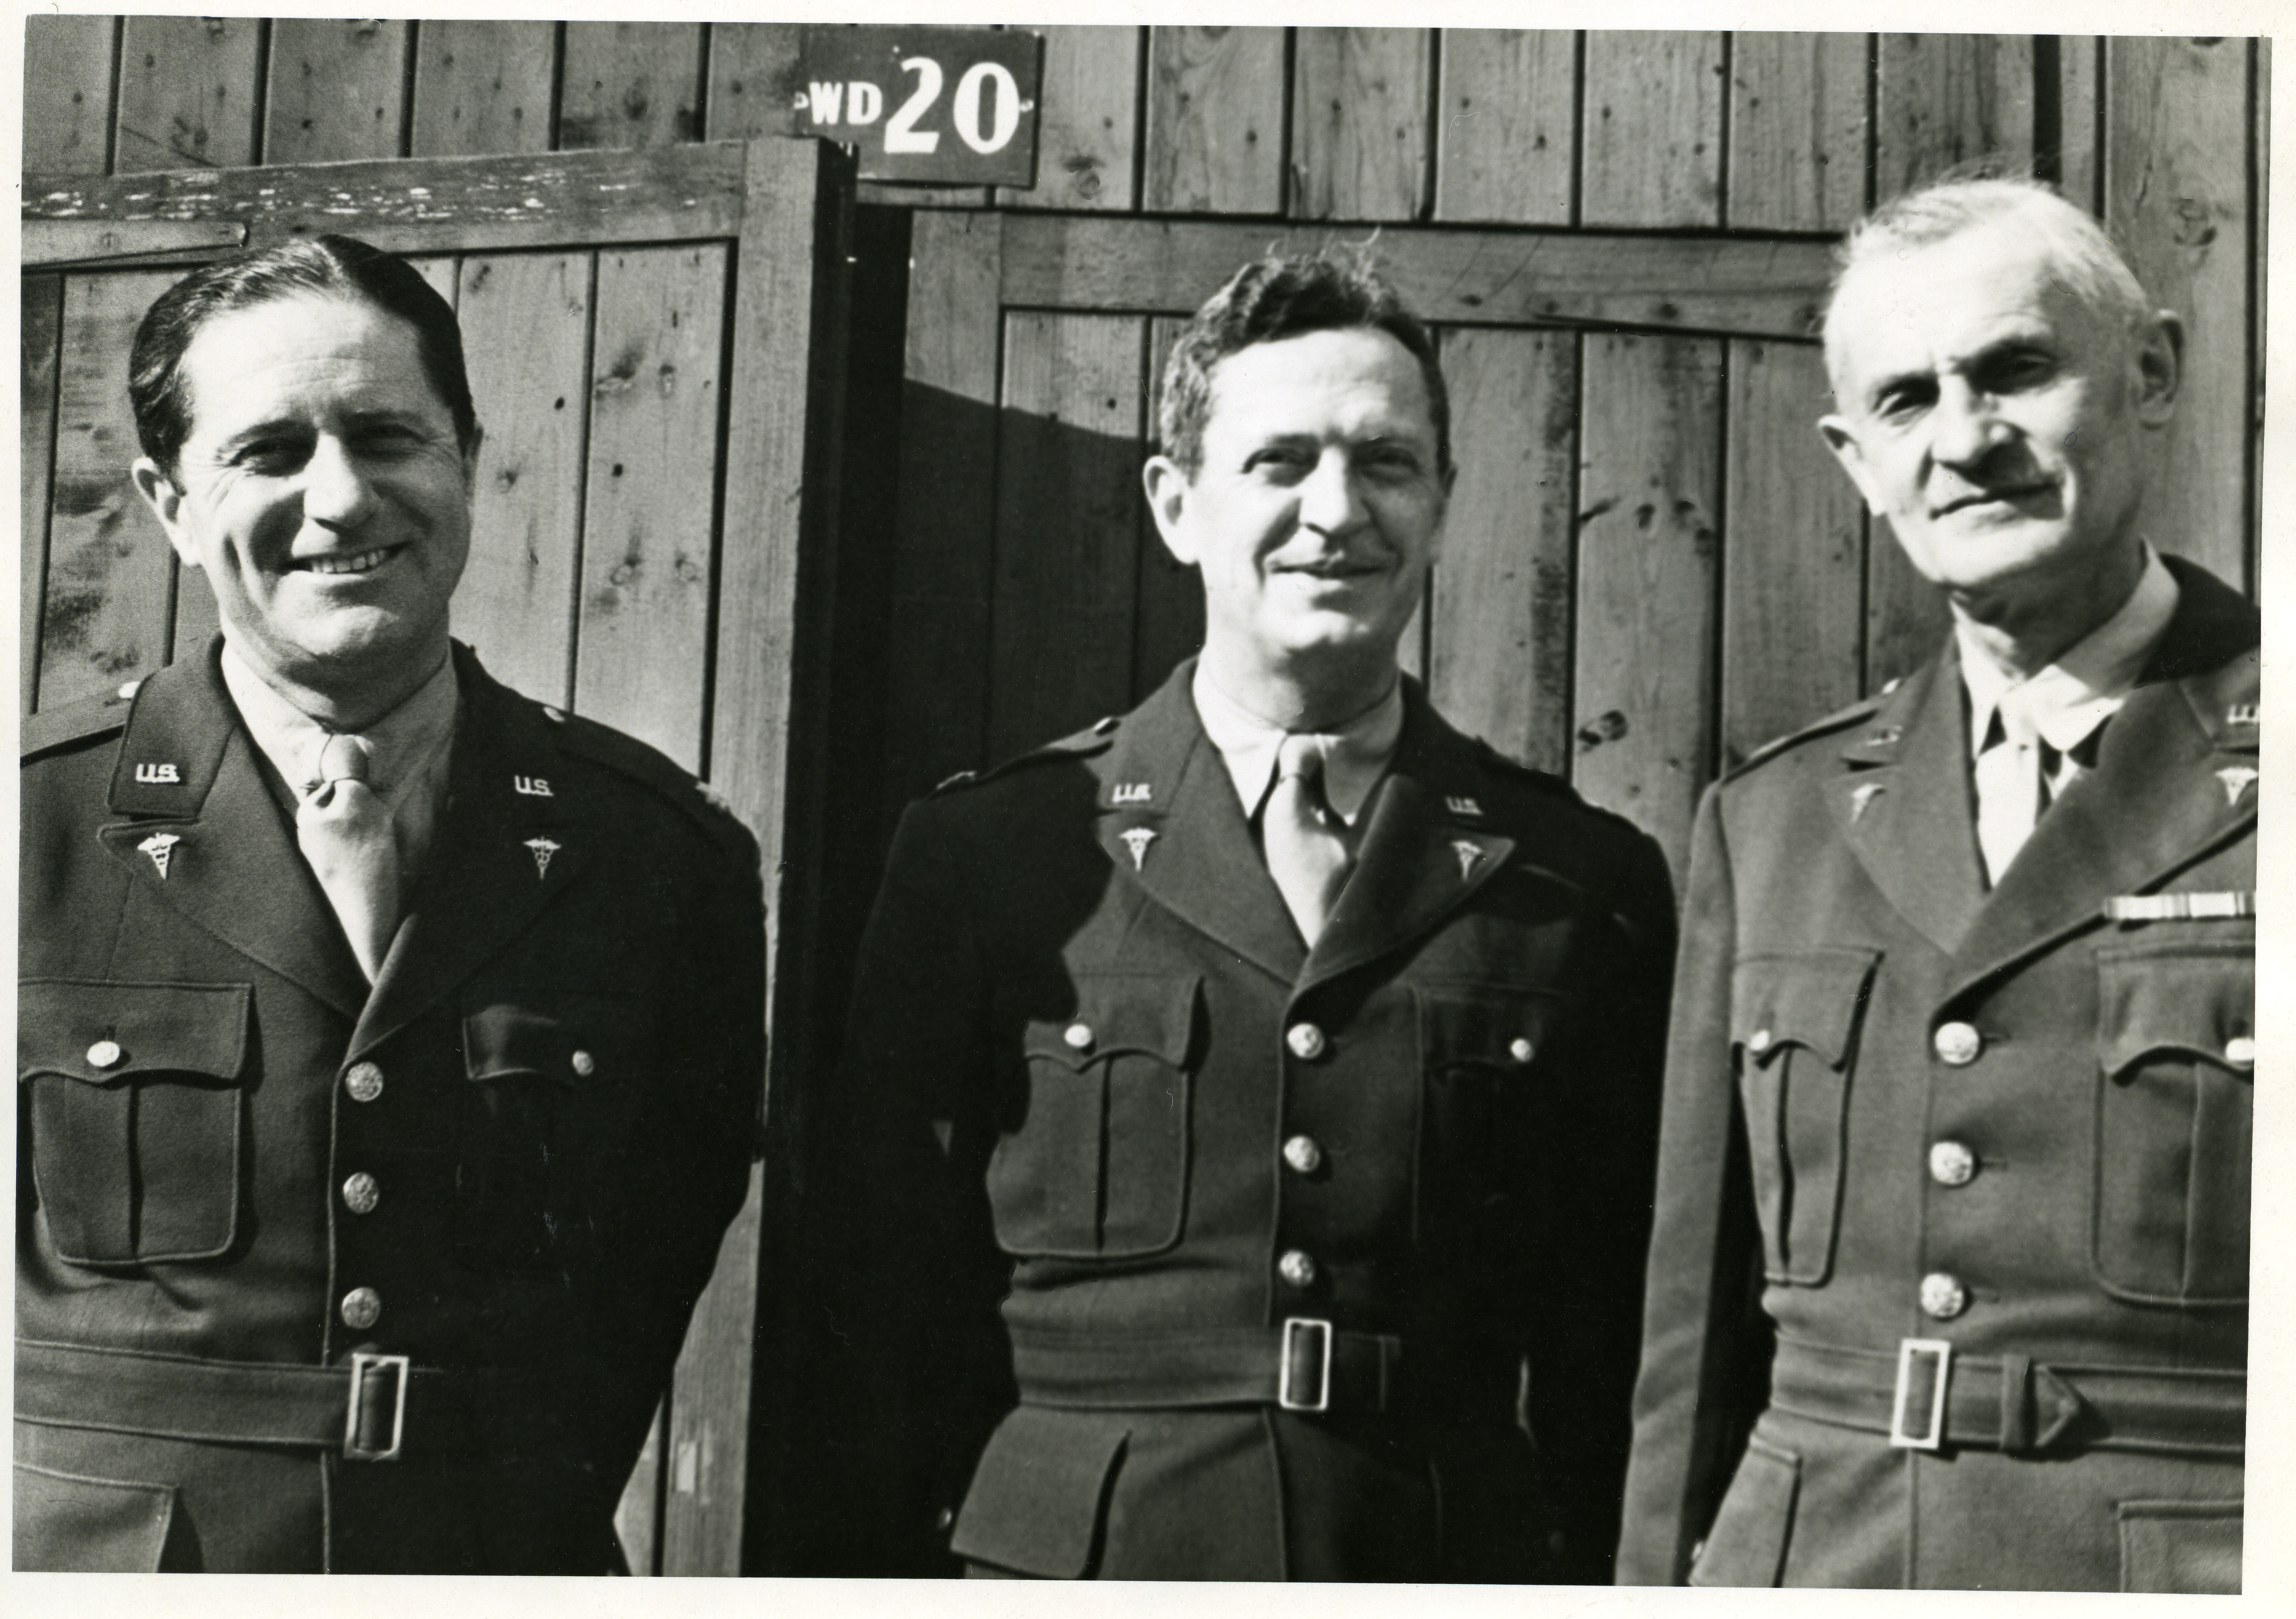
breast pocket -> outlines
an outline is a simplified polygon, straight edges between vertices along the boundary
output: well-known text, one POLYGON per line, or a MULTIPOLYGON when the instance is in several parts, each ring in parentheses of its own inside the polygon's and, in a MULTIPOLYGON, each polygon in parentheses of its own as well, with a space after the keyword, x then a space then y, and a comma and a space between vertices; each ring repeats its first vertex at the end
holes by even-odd
POLYGON ((1748 957, 1736 965, 1733 998, 1732 1044, 1747 1126, 1752 1181, 1765 1244, 1766 1276, 1774 1283, 1816 1287, 1828 1280, 1841 1200, 1842 1163, 1857 1040, 1880 952, 1852 948, 1833 948, 1791 954, 1748 957))
POLYGON ((1189 1173, 1192 1088, 1200 998, 1196 976, 1078 975, 1074 1016, 1025 1024, 1021 1051, 1027 1071, 1021 1117, 1009 1123, 992 1157, 988 1179, 1000 1245, 1017 1255, 1111 1259, 1159 1253, 1177 1245, 1183 1231, 1189 1173))
POLYGON ((244 1132, 242 1092, 251 992, 247 985, 136 984, 35 978, 20 984, 20 1083, 26 1092, 34 1180, 42 1216, 59 1256, 76 1264, 107 1265, 209 1259, 226 1254, 236 1238, 244 1132))
MULTIPOLYGON (((1523 1182, 1530 1166, 1530 1120, 1538 1102, 1537 1065, 1556 1029, 1564 1001, 1559 994, 1489 985, 1421 985, 1416 988, 1424 1111, 1420 1132, 1419 1229, 1422 1241, 1445 1242, 1456 1239, 1455 1223, 1491 1213, 1523 1182)), ((1602 1083, 1606 1076, 1551 1075, 1548 1083, 1602 1083)))
POLYGON ((2101 1047, 2095 1124, 2094 1268, 2106 1291, 2137 1302, 2195 1305, 2245 1304, 2248 1293, 2253 1088, 2255 973, 2252 944, 2230 941, 2216 945, 2135 946, 2099 951, 2101 1047))

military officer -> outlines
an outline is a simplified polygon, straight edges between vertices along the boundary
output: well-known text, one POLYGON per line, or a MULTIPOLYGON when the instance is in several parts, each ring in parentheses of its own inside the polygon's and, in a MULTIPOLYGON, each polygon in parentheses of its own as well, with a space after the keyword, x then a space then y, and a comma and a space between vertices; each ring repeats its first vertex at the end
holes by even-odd
POLYGON ((223 625, 215 642, 142 682, 27 722, 22 772, 14 1558, 19 1569, 603 1573, 618 1561, 611 1519, 726 1222, 743 1196, 760 1069, 763 926, 755 844, 685 773, 639 742, 511 692, 447 635, 448 601, 465 560, 479 437, 453 311, 408 265, 355 240, 322 236, 196 271, 154 303, 135 335, 130 387, 143 451, 133 475, 184 565, 205 575, 223 625))
POLYGON ((2155 309, 2094 220, 2035 183, 1982 178, 1944 183, 1890 203, 1850 233, 1824 331, 1837 410, 1819 425, 1844 469, 1953 611, 1949 642, 1905 683, 1765 750, 1707 795, 1696 836, 1674 1017, 1621 1579, 1714 1584, 2234 1590, 2240 1582, 2252 1076, 2259 617, 2250 603, 2201 568, 2155 551, 2137 522, 2147 456, 2174 410, 2183 345, 2177 317, 2155 309))
POLYGON ((1623 1462, 1673 910, 1668 873, 1651 838, 1450 728, 1397 666, 1398 641, 1421 600, 1453 483, 1446 397, 1429 334, 1367 266, 1325 257, 1249 264, 1198 312, 1172 354, 1146 495, 1167 547, 1202 574, 1205 646, 1141 707, 913 805, 900 829, 866 938, 827 1138, 840 1149, 816 1224, 840 1232, 827 1327, 850 1373, 831 1409, 845 1484, 826 1491, 840 1542, 812 1553, 816 1572, 931 1571, 934 1523, 973 1574, 1126 1578, 1605 1579, 1623 1462))

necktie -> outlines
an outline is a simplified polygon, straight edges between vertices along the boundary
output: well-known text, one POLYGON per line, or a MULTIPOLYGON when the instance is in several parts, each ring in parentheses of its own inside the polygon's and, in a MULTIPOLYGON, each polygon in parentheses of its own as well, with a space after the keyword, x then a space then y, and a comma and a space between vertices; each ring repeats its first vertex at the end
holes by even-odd
POLYGON ((1347 877, 1351 859, 1336 815, 1325 802, 1322 788, 1323 756, 1311 737, 1286 736, 1279 748, 1276 782, 1267 802, 1262 832, 1268 869, 1305 941, 1312 947, 1323 930, 1347 877))
POLYGON ((2024 716, 2006 700, 1997 709, 1985 748, 1976 761, 1974 777, 1978 801, 1978 836, 1990 885, 1997 886, 2030 835, 2047 801, 2044 779, 2053 750, 2046 748, 2024 716))
POLYGON ((320 756, 321 782, 303 798, 297 813, 298 843, 334 911, 370 983, 377 977, 397 927, 399 911, 399 859, 390 809, 368 782, 370 743, 363 737, 339 733, 329 738, 320 756))

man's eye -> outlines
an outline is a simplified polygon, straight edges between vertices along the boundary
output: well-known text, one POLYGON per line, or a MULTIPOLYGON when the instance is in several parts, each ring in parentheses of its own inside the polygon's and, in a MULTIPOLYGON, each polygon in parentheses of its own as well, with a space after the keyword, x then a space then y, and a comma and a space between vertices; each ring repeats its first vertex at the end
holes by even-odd
POLYGON ((1246 459, 1245 470, 1261 470, 1279 473, 1295 471, 1308 466, 1309 458, 1303 451, 1285 446, 1270 446, 1253 451, 1246 459))
POLYGON ((1890 388, 1878 396, 1874 403, 1874 413, 1885 421, 1904 421, 1933 404, 1936 397, 1933 389, 1913 387, 1890 388))
POLYGON ((305 446, 293 441, 282 439, 260 439, 241 446, 232 454, 230 463, 234 467, 250 470, 273 472, 286 470, 299 463, 305 454, 305 446))
POLYGON ((1422 470, 1419 457, 1406 450, 1398 449, 1373 450, 1363 456, 1359 463, 1364 469, 1376 476, 1392 479, 1416 476, 1422 470))

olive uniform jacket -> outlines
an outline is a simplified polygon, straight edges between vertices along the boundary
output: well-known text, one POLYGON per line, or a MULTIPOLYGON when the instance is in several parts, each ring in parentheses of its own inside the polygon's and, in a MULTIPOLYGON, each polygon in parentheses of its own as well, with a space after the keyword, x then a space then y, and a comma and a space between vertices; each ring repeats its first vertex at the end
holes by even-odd
POLYGON ((816 1572, 931 1572, 935 1517, 970 1563, 1037 1576, 1377 1579, 1606 1579, 1621 1484, 1674 910, 1663 860, 1649 838, 1450 729, 1406 681, 1406 717, 1390 772, 1365 809, 1357 864, 1318 944, 1305 947, 1264 864, 1230 774, 1197 719, 1187 663, 1142 708, 913 806, 902 823, 866 937, 829 1135, 846 1158, 821 1196, 816 1226, 843 1234, 828 1317, 849 1381, 831 1408, 844 1460, 828 1496, 845 1542, 816 1572))
POLYGON ((681 771, 643 744, 502 688, 457 646, 462 712, 429 863, 372 992, 296 843, 291 798, 239 721, 220 677, 217 643, 118 698, 29 720, 22 776, 14 1504, 18 1568, 310 1572, 607 1572, 619 1559, 610 1521, 726 1223, 744 1196, 762 1069, 762 915, 755 843, 681 771))
POLYGON ((2046 813, 1997 887, 1986 890, 1975 835, 1966 700, 1952 650, 1888 693, 1784 742, 1709 793, 1698 823, 1676 1002, 1620 1579, 1641 1582, 2024 1589, 2225 1590, 2238 1586, 2248 1314, 2259 632, 2255 609, 2204 572, 2170 558, 2181 601, 2139 686, 2103 729, 2093 764, 2046 813))

